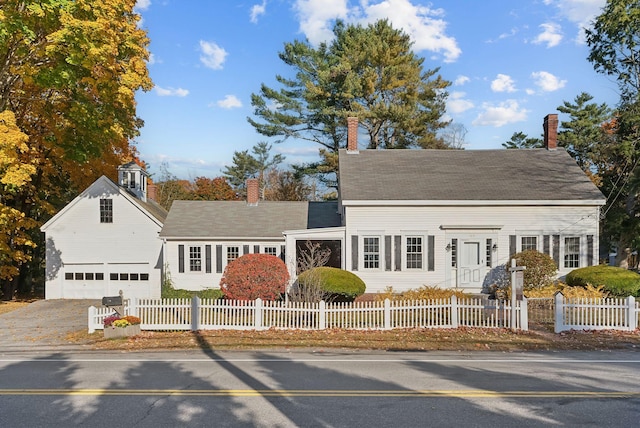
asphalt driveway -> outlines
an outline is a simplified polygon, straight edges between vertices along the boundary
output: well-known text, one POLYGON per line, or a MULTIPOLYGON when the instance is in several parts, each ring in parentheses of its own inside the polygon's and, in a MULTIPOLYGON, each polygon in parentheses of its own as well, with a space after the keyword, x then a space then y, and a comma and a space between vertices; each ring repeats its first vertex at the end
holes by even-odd
POLYGON ((0 315, 0 352, 21 350, 30 351, 55 347, 77 347, 77 344, 71 344, 66 341, 66 334, 87 328, 88 307, 93 306, 100 306, 101 302, 97 300, 61 300, 42 300, 36 301, 22 308, 0 315))

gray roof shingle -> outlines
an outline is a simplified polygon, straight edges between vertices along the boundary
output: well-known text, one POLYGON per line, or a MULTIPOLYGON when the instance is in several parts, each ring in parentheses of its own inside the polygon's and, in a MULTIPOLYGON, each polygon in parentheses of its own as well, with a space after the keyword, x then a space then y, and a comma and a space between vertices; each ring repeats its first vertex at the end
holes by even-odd
POLYGON ((405 200, 458 201, 563 200, 584 201, 605 199, 602 194, 564 149, 552 150, 541 149, 463 150, 361 150, 357 153, 348 153, 344 150, 340 150, 339 163, 341 197, 343 201, 374 200, 400 201, 405 200))
POLYGON ((202 238, 282 238, 282 232, 286 230, 293 230, 330 227, 340 226, 340 218, 337 212, 337 202, 313 202, 261 201, 255 206, 250 206, 244 201, 174 201, 159 237, 202 238))

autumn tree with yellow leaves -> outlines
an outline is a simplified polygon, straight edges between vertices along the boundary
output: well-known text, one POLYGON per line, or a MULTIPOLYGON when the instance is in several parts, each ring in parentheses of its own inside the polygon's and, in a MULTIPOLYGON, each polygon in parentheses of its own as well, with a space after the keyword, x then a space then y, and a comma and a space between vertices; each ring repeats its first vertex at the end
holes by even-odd
POLYGON ((146 64, 149 42, 145 31, 137 26, 140 18, 134 10, 135 0, 3 0, 0 12, 0 110, 2 117, 0 175, 2 179, 0 234, 7 235, 0 243, 0 280, 4 299, 12 299, 16 290, 28 291, 34 278, 41 274, 44 255, 39 226, 102 174, 115 178, 116 166, 129 160, 136 154, 131 142, 138 134, 142 123, 136 114, 136 90, 150 90, 152 86, 146 64))

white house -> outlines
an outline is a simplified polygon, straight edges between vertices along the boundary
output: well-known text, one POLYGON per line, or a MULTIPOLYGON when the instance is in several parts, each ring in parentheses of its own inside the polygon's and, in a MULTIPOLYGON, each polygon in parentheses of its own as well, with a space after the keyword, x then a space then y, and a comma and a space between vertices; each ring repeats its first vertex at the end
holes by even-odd
POLYGON ((286 262, 293 279, 296 275, 296 261, 307 240, 324 243, 332 249, 331 265, 356 273, 367 284, 367 292, 383 291, 388 285, 400 290, 429 285, 475 292, 486 291, 512 254, 525 249, 534 249, 548 254, 555 260, 561 276, 576 268, 598 263, 599 212, 606 199, 563 148, 556 148, 557 114, 545 117, 545 148, 528 150, 357 150, 357 119, 349 118, 348 148, 339 152, 339 202, 258 202, 256 182, 248 202, 175 202, 160 235, 164 241, 166 260, 176 287, 191 289, 216 287, 226 264, 243 254, 260 252, 280 255, 286 262))
POLYGON ((153 201, 147 199, 147 172, 132 162, 118 168, 119 185, 103 175, 45 224, 41 228, 46 240, 46 274, 45 295, 47 299, 66 299, 84 298, 99 299, 104 296, 118 295, 121 289, 126 297, 159 298, 163 264, 162 243, 158 236, 166 216, 166 211, 153 201))

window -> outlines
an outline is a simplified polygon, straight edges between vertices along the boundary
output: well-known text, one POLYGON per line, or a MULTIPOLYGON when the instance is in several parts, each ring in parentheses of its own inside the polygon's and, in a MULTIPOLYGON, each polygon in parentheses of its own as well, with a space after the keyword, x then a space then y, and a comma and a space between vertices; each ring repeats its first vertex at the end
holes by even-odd
POLYGON ((486 262, 485 263, 486 267, 491 267, 492 265, 492 252, 493 250, 492 239, 487 239, 486 242, 485 254, 485 258, 486 262))
POLYGON ((197 246, 191 246, 189 250, 189 270, 193 272, 198 272, 202 270, 202 260, 201 247, 197 246))
POLYGON ((84 278, 84 277, 83 273, 75 273, 75 280, 83 280, 84 278))
POLYGON ((85 279, 88 280, 94 280, 94 273, 90 273, 91 272, 83 274, 85 275, 85 279))
POLYGON ((538 249, 537 244, 537 237, 535 236, 523 236, 521 239, 521 251, 530 250, 536 250, 538 249))
POLYGON ((451 253, 452 267, 455 268, 457 267, 457 253, 458 239, 454 238, 452 239, 451 240, 451 253))
POLYGON ((423 246, 422 237, 406 237, 406 269, 422 269, 423 265, 423 246))
POLYGON ((130 276, 130 280, 133 281, 137 281, 139 278, 139 274, 137 273, 131 273, 130 276))
POLYGON ((119 275, 119 279, 125 281, 127 281, 129 278, 129 274, 127 273, 120 273, 119 275))
POLYGON ((564 268, 579 268, 580 244, 580 237, 566 237, 564 245, 564 268))
POLYGON ((274 247, 270 246, 268 247, 264 247, 263 253, 266 254, 277 256, 277 247, 274 247))
POLYGON ((113 223, 113 208, 112 199, 100 199, 100 223, 113 223))
POLYGON ((96 273, 95 276, 95 280, 104 280, 104 274, 102 273, 96 273))
POLYGON ((66 272, 65 275, 65 280, 73 280, 74 278, 74 274, 70 272, 66 272))
POLYGON ((130 173, 129 187, 131 188, 135 188, 135 173, 133 172, 130 173))
POLYGON ((119 277, 117 273, 110 273, 110 280, 117 281, 119 277))
POLYGON ((141 273, 140 276, 140 280, 143 281, 148 281, 149 279, 149 274, 147 273, 141 273))
POLYGON ((235 260, 239 257, 239 247, 235 246, 229 246, 231 247, 227 247, 227 264, 228 264, 235 260))
POLYGON ((380 247, 379 243, 380 239, 379 237, 364 237, 363 240, 364 269, 378 269, 380 266, 380 247))

